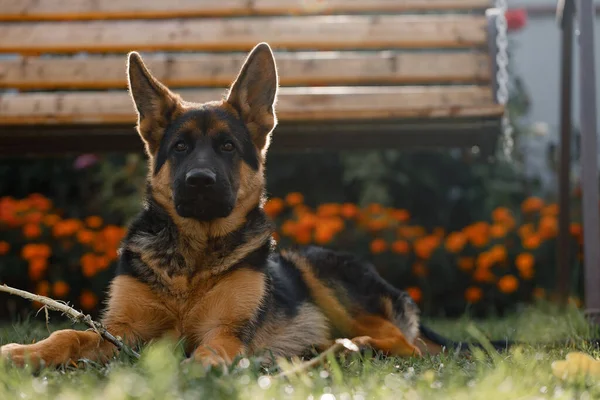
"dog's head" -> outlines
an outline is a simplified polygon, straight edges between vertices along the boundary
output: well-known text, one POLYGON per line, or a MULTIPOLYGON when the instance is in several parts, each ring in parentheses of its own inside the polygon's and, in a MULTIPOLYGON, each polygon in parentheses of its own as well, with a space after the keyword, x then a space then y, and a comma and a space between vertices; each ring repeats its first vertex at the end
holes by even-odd
POLYGON ((266 43, 260 43, 249 54, 226 99, 202 104, 195 104, 184 101, 151 75, 137 52, 130 53, 128 59, 128 78, 130 92, 138 114, 138 131, 145 144, 149 160, 151 189, 172 207, 180 217, 204 221, 211 221, 229 216, 240 202, 250 197, 259 197, 264 187, 263 166, 272 131, 276 124, 274 107, 278 86, 278 80, 275 62, 271 49, 266 43))

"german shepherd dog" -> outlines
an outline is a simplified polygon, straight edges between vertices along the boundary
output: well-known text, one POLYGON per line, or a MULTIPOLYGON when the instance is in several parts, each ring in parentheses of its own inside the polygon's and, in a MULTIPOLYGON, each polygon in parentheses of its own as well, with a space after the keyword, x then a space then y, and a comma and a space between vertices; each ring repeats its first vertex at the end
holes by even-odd
MULTIPOLYGON (((420 356, 425 352, 439 352, 443 339, 419 325, 419 309, 408 295, 382 279, 372 265, 347 254, 316 247, 295 251, 275 252, 273 225, 263 211, 265 196, 264 164, 271 134, 276 125, 275 106, 278 88, 278 76, 273 54, 268 44, 260 43, 251 51, 224 100, 200 104, 184 101, 151 75, 137 52, 128 54, 128 85, 138 117, 137 129, 149 158, 148 184, 142 211, 131 224, 121 245, 116 276, 110 284, 109 296, 102 320, 109 332, 133 346, 167 335, 183 340, 190 360, 209 366, 230 364, 239 354, 251 355, 267 350, 277 357, 293 357, 329 347, 336 338, 353 338, 355 342, 393 356, 420 356)), ((106 363, 118 349, 93 331, 69 330, 54 331, 48 338, 30 345, 8 344, 1 347, 1 355, 20 365, 55 366, 85 358, 106 363)))

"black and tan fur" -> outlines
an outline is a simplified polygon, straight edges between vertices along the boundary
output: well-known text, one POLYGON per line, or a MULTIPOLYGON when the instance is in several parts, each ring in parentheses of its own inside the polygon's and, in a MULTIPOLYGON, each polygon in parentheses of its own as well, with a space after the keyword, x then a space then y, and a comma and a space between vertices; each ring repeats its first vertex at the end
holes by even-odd
MULTIPOLYGON (((327 347, 338 337, 349 337, 389 354, 399 356, 419 356, 424 351, 438 351, 439 347, 432 342, 417 340, 420 333, 418 309, 407 294, 384 281, 370 264, 358 260, 351 255, 312 247, 297 251, 275 252, 272 238, 273 226, 263 211, 264 193, 264 164, 271 133, 276 125, 275 104, 278 82, 274 57, 268 45, 262 42, 251 52, 225 100, 202 104, 187 103, 153 78, 137 53, 129 54, 128 72, 130 92, 139 117, 138 130, 149 156, 148 188, 142 211, 132 223, 122 244, 117 274, 111 283, 108 303, 102 320, 109 330, 132 345, 168 335, 184 339, 191 360, 210 365, 230 362, 239 354, 255 354, 267 349, 276 356, 291 357, 327 347)), ((116 349, 92 331, 61 330, 32 345, 7 344, 1 348, 1 354, 22 365, 28 356, 34 364, 56 365, 83 358, 106 361, 116 349)))

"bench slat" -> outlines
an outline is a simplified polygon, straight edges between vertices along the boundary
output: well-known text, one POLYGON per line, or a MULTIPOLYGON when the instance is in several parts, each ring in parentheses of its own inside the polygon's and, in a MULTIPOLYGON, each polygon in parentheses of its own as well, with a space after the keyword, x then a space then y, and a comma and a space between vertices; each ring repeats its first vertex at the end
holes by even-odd
MULTIPOLYGON (((483 53, 468 52, 452 53, 399 53, 388 52, 366 53, 344 52, 324 52, 320 53, 277 53, 276 58, 282 86, 397 84, 439 83, 454 82, 467 83, 490 82, 490 68, 488 56, 483 53)), ((92 56, 85 58, 46 58, 28 57, 16 60, 0 60, 0 88, 13 88, 25 90, 38 89, 52 90, 61 89, 103 89, 126 88, 125 56, 92 56)), ((170 87, 227 87, 236 76, 245 58, 246 54, 172 55, 148 55, 143 58, 154 75, 170 87)))
MULTIPOLYGON (((281 120, 291 121, 326 120, 342 120, 366 118, 422 117, 430 118, 452 116, 499 116, 503 108, 493 102, 491 90, 487 87, 473 86, 447 86, 415 87, 405 86, 403 87, 340 87, 318 88, 282 88, 278 101, 278 115, 281 120)), ((134 123, 133 105, 126 91, 118 92, 36 93, 6 94, 0 97, 0 124, 15 124, 20 125, 65 123, 69 124, 82 123, 91 124, 134 123)), ((186 101, 205 102, 221 98, 224 92, 222 89, 194 89, 178 91, 186 101)))
POLYGON ((167 18, 223 16, 292 14, 322 14, 352 12, 393 12, 435 10, 464 10, 483 9, 491 6, 491 1, 487 0, 252 0, 180 0, 176 1, 154 0, 101 0, 0 0, 0 21, 65 20, 143 19, 152 18, 167 18))
POLYGON ((407 15, 361 16, 273 17, 218 19, 156 20, 134 21, 102 21, 57 23, 51 22, 29 22, 0 24, 0 53, 16 53, 27 54, 88 52, 92 53, 138 51, 196 50, 247 51, 260 41, 266 41, 276 48, 333 50, 391 48, 425 48, 486 46, 486 17, 467 15, 407 15))

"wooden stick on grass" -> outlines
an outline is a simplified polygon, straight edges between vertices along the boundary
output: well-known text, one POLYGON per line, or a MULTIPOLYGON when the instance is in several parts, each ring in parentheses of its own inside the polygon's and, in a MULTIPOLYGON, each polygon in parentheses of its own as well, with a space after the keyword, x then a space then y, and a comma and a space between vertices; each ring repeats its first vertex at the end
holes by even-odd
POLYGON ((44 296, 38 295, 22 290, 5 285, 0 285, 0 292, 4 292, 30 300, 39 302, 49 309, 63 313, 73 321, 76 322, 84 323, 99 334, 103 338, 117 347, 120 351, 124 351, 130 354, 137 359, 139 359, 139 354, 127 346, 119 339, 114 336, 100 323, 93 320, 91 316, 78 311, 64 303, 44 296))
POLYGON ((336 339, 335 343, 317 356, 290 369, 282 372, 274 376, 274 378, 280 378, 285 377, 302 372, 306 371, 317 365, 322 362, 331 354, 335 354, 345 349, 349 350, 354 352, 359 351, 359 347, 355 343, 348 339, 336 339))

